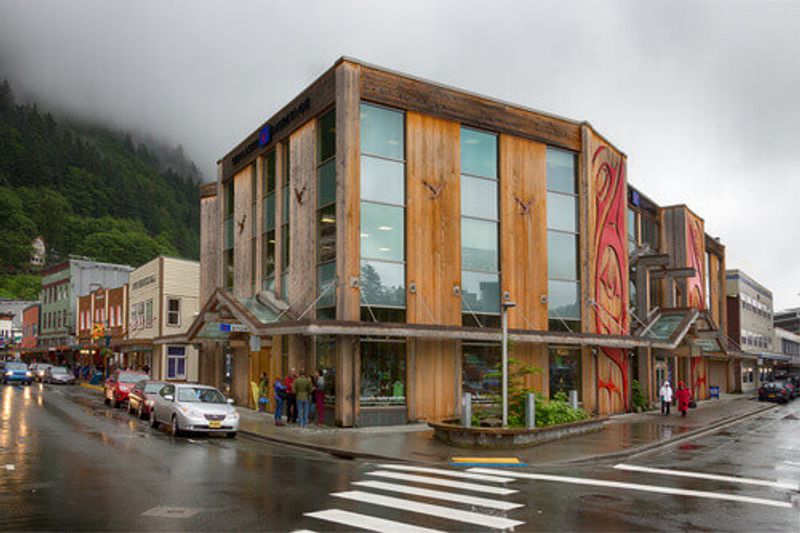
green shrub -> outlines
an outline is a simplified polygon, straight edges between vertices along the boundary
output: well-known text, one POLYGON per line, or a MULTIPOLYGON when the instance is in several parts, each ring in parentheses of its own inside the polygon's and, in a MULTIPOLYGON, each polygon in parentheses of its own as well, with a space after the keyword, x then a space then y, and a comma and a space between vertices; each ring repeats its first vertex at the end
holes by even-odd
POLYGON ((638 380, 633 380, 631 385, 632 393, 632 401, 634 409, 638 407, 643 411, 647 410, 649 406, 648 402, 643 393, 641 385, 638 380))

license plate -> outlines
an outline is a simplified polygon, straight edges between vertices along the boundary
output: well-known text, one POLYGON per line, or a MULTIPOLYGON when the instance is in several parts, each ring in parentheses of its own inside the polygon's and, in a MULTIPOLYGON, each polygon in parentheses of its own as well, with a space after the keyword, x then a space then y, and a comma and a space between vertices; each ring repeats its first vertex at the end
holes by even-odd
POLYGON ((208 423, 210 429, 217 429, 221 428, 221 421, 209 421, 209 425, 208 423))
POLYGON ((769 393, 771 394, 768 394, 768 398, 775 398, 776 396, 777 395, 773 393, 769 393))

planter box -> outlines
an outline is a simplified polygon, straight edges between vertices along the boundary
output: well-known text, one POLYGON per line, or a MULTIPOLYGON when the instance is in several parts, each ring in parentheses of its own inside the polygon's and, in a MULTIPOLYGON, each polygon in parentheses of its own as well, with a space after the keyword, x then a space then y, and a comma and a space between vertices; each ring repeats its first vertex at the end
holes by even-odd
POLYGON ((528 447, 574 435, 602 430, 608 417, 598 417, 581 421, 533 429, 517 428, 504 428, 462 427, 459 419, 450 419, 439 422, 429 422, 429 426, 434 429, 434 437, 450 445, 467 448, 506 449, 528 447))

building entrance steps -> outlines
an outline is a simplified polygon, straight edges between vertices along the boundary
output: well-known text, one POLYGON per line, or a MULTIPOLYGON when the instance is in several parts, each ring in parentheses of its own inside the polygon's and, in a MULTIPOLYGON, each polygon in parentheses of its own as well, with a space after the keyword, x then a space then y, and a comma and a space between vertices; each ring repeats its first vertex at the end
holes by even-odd
POLYGON ((674 412, 669 416, 663 416, 657 411, 612 416, 602 431, 573 436, 528 448, 509 450, 483 450, 452 447, 434 439, 432 430, 424 423, 395 426, 363 428, 340 428, 309 426, 304 429, 293 425, 275 426, 273 416, 240 407, 240 432, 250 437, 319 451, 340 457, 439 464, 448 463, 451 457, 464 455, 467 450, 472 457, 507 457, 511 455, 528 464, 537 465, 618 459, 681 440, 737 420, 773 408, 778 405, 759 403, 750 395, 728 395, 722 399, 701 401, 685 418, 674 412))

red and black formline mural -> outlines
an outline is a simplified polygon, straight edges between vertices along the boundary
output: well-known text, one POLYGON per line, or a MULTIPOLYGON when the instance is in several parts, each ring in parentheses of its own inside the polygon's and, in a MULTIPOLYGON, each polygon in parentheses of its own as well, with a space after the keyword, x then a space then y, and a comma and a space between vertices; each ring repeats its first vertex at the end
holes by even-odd
MULTIPOLYGON (((628 312, 628 267, 626 223, 627 192, 625 158, 604 143, 600 143, 593 148, 589 177, 591 184, 595 231, 593 247, 593 294, 594 328, 596 333, 610 335, 626 335, 629 330, 628 312)), ((627 411, 629 407, 628 388, 628 367, 625 350, 616 348, 600 347, 598 356, 597 383, 599 394, 599 413, 627 411)))

